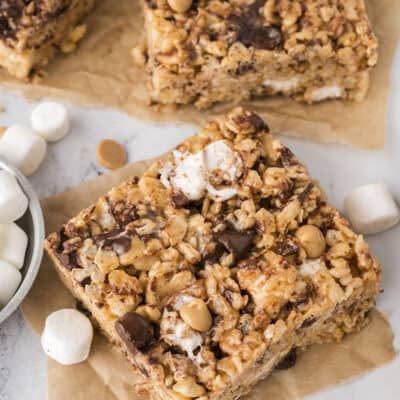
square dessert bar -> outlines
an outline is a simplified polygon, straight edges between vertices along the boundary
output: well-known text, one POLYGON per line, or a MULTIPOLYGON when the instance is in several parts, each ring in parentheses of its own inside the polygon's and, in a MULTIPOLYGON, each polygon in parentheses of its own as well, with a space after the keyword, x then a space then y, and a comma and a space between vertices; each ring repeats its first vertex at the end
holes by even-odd
POLYGON ((57 49, 67 53, 73 51, 77 43, 85 33, 85 25, 78 26, 93 7, 95 0, 3 0, 0 6, 0 66, 8 70, 10 74, 20 79, 27 78, 33 69, 46 65, 57 49))
POLYGON ((230 400, 247 393, 256 382, 266 377, 273 369, 290 366, 295 360, 295 352, 312 344, 341 340, 345 334, 359 330, 368 322, 368 313, 374 305, 374 297, 379 293, 380 267, 362 237, 352 231, 336 209, 328 205, 320 189, 291 151, 270 135, 268 127, 258 115, 238 108, 225 117, 209 124, 197 135, 186 140, 165 157, 153 164, 142 177, 134 177, 114 189, 48 237, 45 246, 65 284, 90 312, 110 341, 123 351, 137 372, 142 373, 150 398, 164 400, 207 399, 230 400))
POLYGON ((331 98, 342 98, 359 101, 365 98, 369 82, 369 70, 377 63, 377 41, 371 28, 365 8, 364 0, 158 0, 146 0, 144 4, 147 38, 148 70, 151 75, 151 94, 153 101, 168 104, 172 103, 181 104, 193 102, 201 108, 210 106, 214 103, 228 101, 238 102, 254 96, 265 96, 279 94, 287 95, 301 101, 312 103, 331 98))

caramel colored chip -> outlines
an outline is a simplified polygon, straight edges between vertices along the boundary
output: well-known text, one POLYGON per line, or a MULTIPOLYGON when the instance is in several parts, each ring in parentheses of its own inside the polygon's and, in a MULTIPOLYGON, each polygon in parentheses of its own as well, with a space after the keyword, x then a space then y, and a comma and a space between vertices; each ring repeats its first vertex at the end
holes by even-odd
POLYGON ((99 163, 105 167, 109 169, 116 169, 122 166, 126 163, 127 155, 125 150, 122 145, 115 141, 110 139, 106 139, 98 144, 96 153, 99 163))

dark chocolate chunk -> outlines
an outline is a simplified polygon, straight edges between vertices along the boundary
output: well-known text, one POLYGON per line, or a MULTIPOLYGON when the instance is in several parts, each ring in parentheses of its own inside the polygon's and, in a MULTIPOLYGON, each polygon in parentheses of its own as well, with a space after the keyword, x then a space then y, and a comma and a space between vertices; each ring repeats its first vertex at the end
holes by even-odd
POLYGON ((256 70, 255 69, 254 63, 248 62, 240 61, 237 68, 233 70, 230 70, 229 73, 232 76, 240 76, 252 71, 256 70))
POLYGON ((219 243, 223 244, 227 250, 233 253, 238 260, 244 259, 248 254, 252 246, 255 235, 254 231, 241 232, 229 229, 215 235, 219 243))
POLYGON ((268 50, 273 50, 281 47, 283 43, 283 36, 279 27, 272 25, 266 26, 262 24, 262 20, 260 16, 260 10, 264 5, 265 1, 258 0, 239 14, 234 14, 229 17, 229 21, 233 29, 237 34, 237 39, 247 46, 251 46, 256 48, 268 50))
POLYGON ((281 45, 283 40, 282 38, 282 34, 279 28, 274 26, 261 26, 246 24, 242 23, 239 31, 238 38, 244 45, 267 50, 273 50, 279 48, 281 45))
POLYGON ((302 329, 308 327, 312 325, 316 322, 316 318, 314 317, 308 317, 310 318, 306 318, 303 322, 300 327, 302 329))
POLYGON ((208 264, 218 263, 221 256, 223 255, 225 248, 223 244, 218 242, 219 243, 211 243, 210 246, 206 246, 206 252, 202 255, 204 264, 205 263, 210 263, 208 264), (213 250, 210 250, 209 247, 213 248, 213 250), (213 247, 211 246, 214 245, 213 247))
POLYGON ((296 255, 299 251, 299 246, 293 240, 289 239, 285 240, 281 240, 277 241, 275 249, 275 251, 279 254, 283 256, 287 256, 296 255))
POLYGON ((311 181, 299 195, 298 197, 300 204, 303 204, 309 193, 312 189, 314 186, 314 185, 311 181))
POLYGON ((263 120, 260 116, 255 113, 251 112, 249 116, 249 121, 256 131, 264 131, 269 132, 269 128, 268 126, 263 120))
POLYGON ((121 227, 126 225, 131 222, 137 219, 138 217, 136 206, 134 204, 126 203, 122 201, 117 202, 119 203, 114 204, 110 204, 110 211, 116 221, 121 227))
POLYGON ((67 270, 71 270, 76 268, 80 268, 80 267, 77 262, 76 253, 67 254, 61 253, 55 253, 56 256, 60 262, 67 270))
POLYGON ((189 199, 183 194, 179 192, 174 192, 172 195, 172 202, 175 208, 180 208, 184 207, 189 203, 189 199))
POLYGON ((91 280, 92 281, 90 276, 83 279, 83 280, 79 282, 82 287, 84 287, 91 284, 91 280))
POLYGON ((79 311, 85 315, 89 318, 91 318, 92 314, 84 305, 81 301, 77 300, 76 300, 75 304, 75 308, 79 311))
POLYGON ((292 368, 296 363, 297 359, 297 355, 296 348, 292 348, 285 358, 280 361, 275 368, 278 370, 286 370, 292 368))
POLYGON ((132 241, 132 235, 127 232, 122 232, 118 230, 114 230, 112 231, 95 236, 93 239, 97 246, 104 248, 104 249, 116 251, 119 255, 125 253, 130 249, 132 241))
POLYGON ((143 350, 147 348, 153 342, 154 338, 154 328, 152 324, 146 319, 140 315, 136 313, 128 312, 122 317, 116 321, 115 326, 117 332, 121 338, 126 344, 130 351, 135 352, 138 350, 143 350))
POLYGON ((299 163, 292 151, 286 147, 283 147, 280 153, 280 155, 276 163, 277 167, 286 167, 296 165, 300 164, 299 163))

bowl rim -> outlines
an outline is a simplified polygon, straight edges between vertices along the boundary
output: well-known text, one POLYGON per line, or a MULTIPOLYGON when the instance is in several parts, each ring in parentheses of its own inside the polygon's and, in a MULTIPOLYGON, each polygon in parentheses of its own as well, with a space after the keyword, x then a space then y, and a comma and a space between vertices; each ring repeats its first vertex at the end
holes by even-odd
POLYGON ((24 275, 20 285, 15 293, 8 303, 0 310, 0 324, 13 314, 15 310, 19 307, 27 295, 32 286, 39 271, 44 251, 43 245, 45 237, 44 219, 42 209, 38 197, 29 181, 19 170, 12 166, 0 157, 0 169, 10 173, 14 175, 26 196, 28 197, 29 203, 28 208, 31 215, 34 235, 33 236, 32 257, 24 275))

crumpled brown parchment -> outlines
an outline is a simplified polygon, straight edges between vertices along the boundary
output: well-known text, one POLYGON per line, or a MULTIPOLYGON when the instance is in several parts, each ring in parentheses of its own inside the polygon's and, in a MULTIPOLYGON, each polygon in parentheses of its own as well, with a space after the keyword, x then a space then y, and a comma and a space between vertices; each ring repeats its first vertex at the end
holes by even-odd
MULTIPOLYGON (((295 367, 286 371, 276 371, 266 380, 258 384, 246 399, 251 400, 292 400, 301 399, 306 395, 356 377, 382 365, 393 359, 395 355, 393 347, 393 335, 388 322, 379 312, 375 311, 371 314, 372 322, 360 333, 349 335, 341 344, 315 345, 300 355, 295 367)), ((96 334, 90 357, 87 362, 66 368, 49 359, 48 366, 48 400, 139 400, 139 396, 135 393, 133 386, 141 380, 133 371, 131 366, 120 353, 111 346, 103 336, 96 334)), ((93 202, 107 191, 132 175, 141 175, 150 164, 150 160, 131 164, 121 169, 88 182, 42 201, 46 224, 46 229, 48 233, 56 230, 66 221, 93 202)), ((22 307, 23 312, 35 331, 40 334, 48 314, 58 309, 75 306, 75 301, 61 282, 49 258, 45 256, 37 279, 22 307)))
MULTIPOLYGON (((178 108, 166 107, 159 110, 148 106, 147 76, 144 69, 134 65, 130 52, 132 48, 143 40, 144 34, 143 18, 140 1, 126 0, 99 0, 97 7, 87 21, 88 33, 75 53, 68 55, 59 55, 46 69, 48 76, 39 84, 22 83, 11 79, 4 71, 0 71, 0 83, 23 92, 28 98, 35 99, 46 96, 64 99, 80 104, 106 106, 122 110, 140 119, 159 121, 195 123, 199 125, 232 107, 231 103, 200 112, 192 106, 178 108)), ((315 105, 304 105, 289 99, 278 97, 253 101, 242 105, 254 109, 266 119, 274 132, 324 142, 345 143, 368 149, 381 149, 384 144, 386 112, 389 94, 391 65, 400 34, 400 25, 398 21, 400 13, 400 2, 396 0, 366 0, 371 21, 380 43, 379 54, 379 65, 372 71, 371 84, 367 99, 361 103, 338 101, 330 101, 315 105)))

